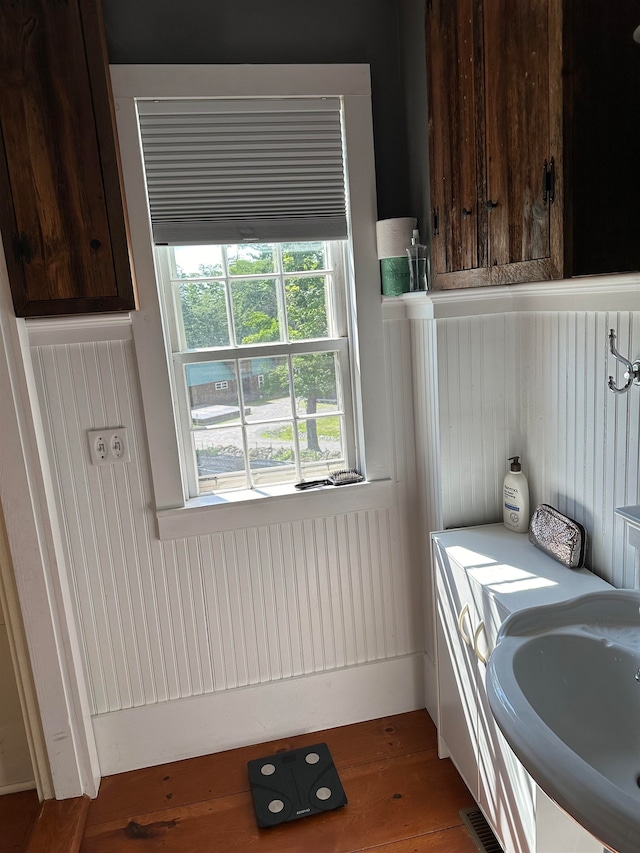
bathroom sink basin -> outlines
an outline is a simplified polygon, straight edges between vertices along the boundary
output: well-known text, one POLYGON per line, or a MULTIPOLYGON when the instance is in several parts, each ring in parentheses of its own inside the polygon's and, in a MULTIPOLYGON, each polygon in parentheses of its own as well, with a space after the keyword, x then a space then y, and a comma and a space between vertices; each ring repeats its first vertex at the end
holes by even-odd
POLYGON ((518 611, 506 619, 501 628, 487 670, 487 689, 492 713, 513 751, 539 786, 561 807, 604 844, 621 853, 637 853, 640 847, 640 591, 611 589, 558 603, 518 611))

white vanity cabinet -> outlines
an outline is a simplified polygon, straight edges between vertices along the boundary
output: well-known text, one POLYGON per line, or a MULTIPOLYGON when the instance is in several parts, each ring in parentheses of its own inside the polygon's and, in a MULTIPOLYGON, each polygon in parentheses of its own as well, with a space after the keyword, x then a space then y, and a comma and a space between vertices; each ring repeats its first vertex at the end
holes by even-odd
POLYGON ((607 583, 586 570, 570 570, 546 556, 529 542, 527 536, 507 531, 502 524, 432 533, 436 612, 436 629, 439 749, 441 757, 450 756, 488 821, 506 853, 602 853, 603 846, 550 801, 537 786, 515 756, 499 730, 489 707, 485 686, 486 662, 494 646, 498 628, 507 615, 522 608, 555 602, 608 587, 607 583))

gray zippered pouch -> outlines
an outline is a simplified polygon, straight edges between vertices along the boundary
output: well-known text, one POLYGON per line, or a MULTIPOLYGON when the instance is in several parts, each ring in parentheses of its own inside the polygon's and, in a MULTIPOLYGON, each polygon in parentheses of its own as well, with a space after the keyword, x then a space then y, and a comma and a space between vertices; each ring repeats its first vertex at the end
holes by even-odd
POLYGON ((559 562, 570 568, 582 568, 585 564, 587 541, 587 535, 584 527, 574 520, 564 515, 548 504, 541 504, 536 508, 531 519, 529 529, 529 540, 537 547, 559 562))

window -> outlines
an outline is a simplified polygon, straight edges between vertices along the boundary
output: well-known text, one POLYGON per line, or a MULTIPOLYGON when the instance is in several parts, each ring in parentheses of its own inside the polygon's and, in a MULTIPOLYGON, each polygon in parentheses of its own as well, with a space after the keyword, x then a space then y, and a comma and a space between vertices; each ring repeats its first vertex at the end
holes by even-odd
POLYGON ((343 255, 347 252, 347 214, 340 98, 226 99, 210 98, 144 102, 138 108, 149 208, 165 302, 166 332, 171 344, 177 413, 182 438, 186 480, 190 498, 206 492, 287 484, 342 468, 356 457, 352 427, 347 328, 345 318, 343 255), (252 233, 270 237, 270 242, 251 240, 252 233), (342 241, 317 239, 323 235, 342 237, 342 241), (256 376, 269 377, 259 389, 256 376))
MULTIPOLYGON (((298 477, 344 465, 361 467, 368 481, 389 479, 389 442, 379 274, 375 238, 376 206, 369 68, 363 65, 233 66, 114 66, 111 72, 140 308, 131 316, 160 538, 225 529, 266 518, 258 497, 273 496, 273 514, 293 516, 333 502, 332 493, 305 492, 305 500, 277 504, 298 477), (216 470, 203 480, 194 437, 222 435, 223 424, 206 423, 206 406, 235 406, 235 446, 242 451, 244 483, 256 487, 244 494, 236 473, 216 470), (284 400, 288 390, 290 410, 278 419, 269 454, 289 441, 289 459, 279 458, 275 467, 285 485, 271 487, 268 470, 251 464, 252 435, 259 431, 258 447, 274 427, 256 415, 261 401, 274 392, 275 385, 284 400), (191 288, 205 290, 221 310, 223 293, 227 317, 219 325, 228 337, 201 342, 187 336, 180 294, 191 288), (297 327, 294 280, 323 279, 326 331, 312 339, 297 327), (336 387, 325 384, 314 405, 296 371, 299 358, 331 365, 336 387), (246 294, 263 289, 270 297, 269 321, 252 330, 245 325, 246 294), (305 116, 296 144, 285 151, 277 123, 290 124, 292 108, 305 116), (243 252, 269 255, 272 270, 244 274, 236 264, 243 252), (253 124, 261 123, 261 110, 274 119, 253 149, 241 126, 248 111, 253 124), (213 163, 226 162, 227 191, 208 185, 206 157, 213 163), (238 181, 240 170, 227 157, 241 153, 257 169, 258 181, 238 181), (295 246, 323 246, 313 268, 286 260, 301 253, 295 246), (212 150, 210 137, 202 144, 202 124, 227 125, 220 148, 212 150), (216 255, 203 276, 183 259, 195 250, 216 255), (277 172, 264 176, 265 159, 268 168, 283 166, 298 179, 283 189, 277 172), (315 426, 320 450, 310 459, 306 443, 315 426), (320 151, 324 158, 301 170, 308 151, 320 151), (188 157, 176 160, 176 147, 185 142, 188 157), (235 218, 227 203, 245 199, 235 218), (204 173, 192 173, 194 159, 204 166, 204 173), (176 132, 187 115, 186 133, 176 132), (218 491, 188 500, 208 488, 218 491), (335 157, 335 138, 340 143, 340 158, 335 157), (323 143, 309 145, 309 134, 323 143)), ((366 502, 367 488, 361 487, 356 501, 366 502)))
POLYGON ((354 464, 349 362, 344 299, 344 243, 337 241, 310 241, 291 243, 158 247, 158 253, 171 345, 185 459, 190 494, 286 483, 324 476, 332 470, 354 464))

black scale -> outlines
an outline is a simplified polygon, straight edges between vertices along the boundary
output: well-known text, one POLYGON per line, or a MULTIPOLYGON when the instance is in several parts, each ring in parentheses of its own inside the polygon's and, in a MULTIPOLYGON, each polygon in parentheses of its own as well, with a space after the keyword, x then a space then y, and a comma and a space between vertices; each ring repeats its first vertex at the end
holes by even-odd
POLYGON ((325 743, 322 743, 253 760, 247 763, 258 827, 264 828, 342 807, 347 804, 347 799, 329 750, 325 743))

